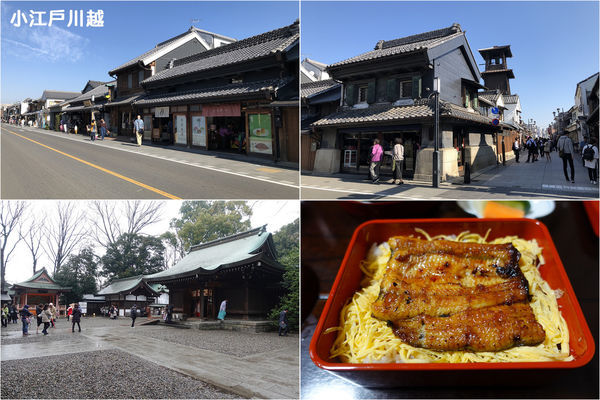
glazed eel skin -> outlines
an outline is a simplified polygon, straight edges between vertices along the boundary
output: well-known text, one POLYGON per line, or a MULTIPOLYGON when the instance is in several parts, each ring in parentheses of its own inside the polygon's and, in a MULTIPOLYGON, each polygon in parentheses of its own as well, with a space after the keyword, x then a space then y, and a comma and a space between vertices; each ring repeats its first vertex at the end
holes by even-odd
POLYGON ((545 335, 543 328, 537 322, 528 303, 529 295, 528 283, 518 265, 520 254, 512 244, 486 244, 457 242, 442 240, 429 241, 408 237, 393 237, 388 242, 393 252, 381 284, 379 297, 372 305, 372 316, 392 323, 397 336, 411 345, 439 350, 499 351, 517 345, 528 345, 543 342, 545 335), (507 330, 506 335, 499 333, 504 324, 507 330))

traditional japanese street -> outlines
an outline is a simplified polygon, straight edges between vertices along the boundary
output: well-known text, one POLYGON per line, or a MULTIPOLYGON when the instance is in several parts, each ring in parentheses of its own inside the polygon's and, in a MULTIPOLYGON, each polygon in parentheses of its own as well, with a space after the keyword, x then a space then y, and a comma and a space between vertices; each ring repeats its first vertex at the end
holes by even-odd
POLYGON ((367 176, 358 176, 354 174, 336 174, 332 176, 321 176, 310 174, 303 174, 301 179, 302 185, 302 199, 362 199, 383 198, 406 199, 493 199, 507 200, 512 199, 563 199, 598 198, 599 192, 598 185, 591 184, 588 178, 587 169, 583 167, 581 157, 576 156, 574 161, 575 173, 575 184, 564 179, 562 161, 556 152, 551 152, 551 162, 541 158, 536 162, 528 163, 522 157, 520 163, 516 163, 514 159, 506 162, 506 166, 499 165, 491 167, 472 175, 470 184, 465 184, 463 177, 441 183, 438 188, 433 188, 431 182, 422 182, 404 179, 405 184, 399 185, 392 184, 392 177, 383 177, 379 185, 373 184, 367 176))
POLYGON ((225 199, 270 199, 297 199, 299 192, 299 179, 297 167, 282 165, 250 156, 202 151, 198 149, 171 148, 144 143, 143 147, 136 147, 134 143, 109 139, 92 142, 88 136, 62 133, 34 128, 2 124, 1 135, 1 194, 3 199, 54 199, 58 198, 93 199, 127 198, 136 199, 166 198, 225 199))
POLYGON ((71 324, 64 318, 58 320, 54 329, 50 328, 47 337, 31 329, 29 336, 22 336, 20 322, 2 329, 2 398, 30 398, 39 396, 36 387, 45 382, 48 365, 52 365, 53 378, 57 383, 43 390, 46 398, 284 398, 299 398, 297 381, 299 372, 298 335, 278 337, 276 332, 262 333, 249 333, 221 330, 178 329, 173 327, 144 325, 145 317, 138 320, 135 328, 131 328, 130 318, 113 320, 103 317, 88 317, 81 320, 82 331, 71 333, 71 324), (21 385, 24 378, 30 385, 21 385))

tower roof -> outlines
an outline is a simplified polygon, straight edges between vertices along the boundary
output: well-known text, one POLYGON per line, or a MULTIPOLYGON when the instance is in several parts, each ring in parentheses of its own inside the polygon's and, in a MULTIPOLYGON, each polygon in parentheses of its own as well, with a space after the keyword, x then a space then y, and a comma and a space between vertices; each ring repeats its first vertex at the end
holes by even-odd
POLYGON ((493 57, 496 55, 505 55, 505 56, 510 58, 512 57, 512 53, 510 47, 510 45, 504 45, 500 46, 495 46, 488 48, 478 49, 478 51, 484 59, 488 58, 493 57))

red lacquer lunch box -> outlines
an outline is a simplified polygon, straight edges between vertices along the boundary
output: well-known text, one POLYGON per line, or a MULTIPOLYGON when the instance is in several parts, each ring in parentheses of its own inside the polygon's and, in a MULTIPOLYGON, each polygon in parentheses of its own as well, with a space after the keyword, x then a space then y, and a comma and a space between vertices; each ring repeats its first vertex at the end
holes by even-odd
POLYGON ((592 359, 595 349, 594 341, 568 278, 547 228, 539 221, 528 219, 416 219, 412 220, 373 220, 362 224, 355 230, 324 308, 310 345, 310 356, 317 366, 356 383, 371 387, 451 385, 532 384, 540 383, 560 376, 561 370, 583 366, 592 359), (340 311, 349 298, 360 288, 360 281, 363 276, 359 266, 373 243, 382 243, 392 236, 403 235, 419 235, 414 228, 421 228, 433 236, 440 234, 458 234, 464 230, 484 236, 490 228, 489 240, 506 236, 517 236, 528 240, 535 239, 543 249, 544 265, 540 267, 541 275, 553 289, 561 289, 564 294, 557 301, 568 326, 570 335, 570 352, 574 359, 570 361, 491 363, 387 363, 357 364, 343 363, 330 358, 330 349, 338 333, 325 333, 326 329, 339 325, 340 311))

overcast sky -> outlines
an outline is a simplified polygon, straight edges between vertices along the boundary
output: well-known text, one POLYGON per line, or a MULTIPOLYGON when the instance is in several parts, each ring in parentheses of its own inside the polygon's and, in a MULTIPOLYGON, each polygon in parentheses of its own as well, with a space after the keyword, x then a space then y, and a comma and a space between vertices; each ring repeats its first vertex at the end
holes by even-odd
MULTIPOLYGON (((293 200, 262 200, 258 201, 248 201, 253 213, 251 220, 252 229, 266 224, 269 232, 274 233, 283 226, 299 218, 299 201, 293 200)), ((32 259, 29 250, 21 240, 7 265, 5 278, 8 283, 19 283, 32 276, 32 259)), ((159 222, 146 228, 142 233, 150 235, 159 235, 168 230, 171 219, 178 217, 182 201, 169 200, 163 202, 162 220, 159 222)), ((57 201, 46 201, 28 201, 27 217, 39 219, 44 210, 47 214, 55 213, 57 201)), ((72 202, 74 209, 91 212, 89 201, 78 201, 72 202)), ((45 267, 51 272, 51 264, 48 258, 44 255, 38 263, 38 269, 45 267)), ((126 201, 107 201, 113 203, 115 208, 122 207, 126 201)), ((12 235, 18 236, 17 232, 12 235)))

